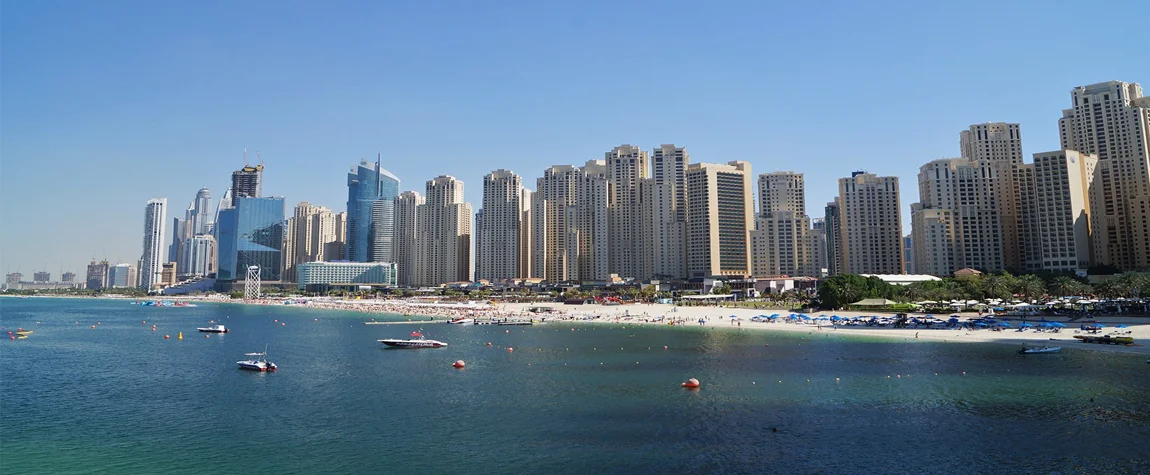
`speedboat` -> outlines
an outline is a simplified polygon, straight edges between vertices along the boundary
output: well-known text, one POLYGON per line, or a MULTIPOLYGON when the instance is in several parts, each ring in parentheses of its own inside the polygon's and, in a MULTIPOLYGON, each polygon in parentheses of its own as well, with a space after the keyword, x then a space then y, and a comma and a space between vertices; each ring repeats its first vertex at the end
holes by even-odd
POLYGON ((387 346, 395 348, 439 348, 446 347, 447 344, 439 341, 427 339, 419 332, 412 332, 411 339, 404 340, 400 339, 382 339, 377 341, 387 346))
POLYGON ((474 318, 466 317, 460 317, 448 321, 447 323, 452 324, 474 324, 475 322, 474 318))
POLYGON ((237 362, 240 369, 244 369, 264 372, 277 370, 276 364, 266 360, 267 348, 265 345, 265 352, 255 352, 245 353, 245 356, 251 357, 251 359, 238 361, 237 362))
POLYGON ((201 327, 196 329, 201 332, 218 333, 228 333, 229 331, 226 326, 221 324, 211 326, 207 327, 201 327))
POLYGON ((1024 347, 1018 350, 1018 354, 1031 354, 1054 353, 1061 351, 1061 347, 1051 347, 1047 346, 1035 347, 1028 347, 1024 346, 1024 347))

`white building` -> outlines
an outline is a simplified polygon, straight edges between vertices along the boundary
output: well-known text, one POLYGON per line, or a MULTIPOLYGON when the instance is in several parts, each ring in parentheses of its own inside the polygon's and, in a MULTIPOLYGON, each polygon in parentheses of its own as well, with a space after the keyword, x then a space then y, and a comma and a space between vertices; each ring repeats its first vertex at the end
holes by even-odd
POLYGON ((187 239, 181 250, 182 254, 181 262, 185 262, 188 267, 180 270, 181 275, 200 277, 205 277, 216 272, 217 251, 216 240, 211 234, 200 234, 187 239))
POLYGON ((415 280, 418 286, 433 286, 451 282, 470 281, 472 236, 471 228, 473 212, 470 204, 463 201, 463 182, 451 176, 443 175, 426 182, 426 202, 417 208, 416 273, 415 280))
POLYGON ((549 167, 537 181, 537 188, 532 197, 531 218, 533 238, 532 249, 533 258, 532 277, 554 282, 574 282, 588 280, 605 280, 608 276, 608 186, 605 161, 588 161, 583 168, 561 165, 549 167))
POLYGON ((758 178, 759 198, 759 215, 755 222, 755 229, 750 233, 752 272, 756 277, 795 276, 819 276, 822 268, 816 266, 815 245, 809 218, 806 214, 804 176, 800 173, 781 171, 761 174, 758 178))
POLYGON ((297 288, 301 290, 318 291, 323 291, 332 286, 341 286, 346 287, 355 284, 361 285, 392 286, 397 285, 397 269, 396 264, 374 262, 370 263, 350 262, 322 262, 316 261, 297 264, 298 277, 297 288))
POLYGON ((1150 269, 1150 98, 1144 97, 1140 84, 1110 81, 1075 88, 1071 92, 1073 108, 1064 110, 1059 126, 1062 149, 1079 151, 1097 156, 1097 185, 1093 199, 1095 207, 1094 260, 1099 264, 1110 264, 1123 269, 1150 269))
POLYGON ((687 277, 686 250, 687 193, 685 177, 686 169, 689 165, 689 155, 685 148, 664 144, 651 153, 652 171, 651 178, 645 179, 642 186, 643 218, 642 238, 645 254, 643 271, 640 278, 682 279, 687 277))
POLYGON ((139 272, 140 287, 149 291, 163 282, 162 265, 165 261, 165 233, 167 202, 167 197, 148 200, 145 209, 143 245, 143 250, 139 272))
POLYGON ((419 223, 418 219, 420 206, 425 204, 425 198, 416 191, 406 191, 399 194, 395 200, 394 233, 394 256, 398 271, 398 285, 409 287, 418 285, 416 272, 419 240, 419 223))
POLYGON ((933 160, 920 167, 918 178, 920 202, 912 206, 912 235, 914 222, 931 228, 917 233, 923 240, 911 254, 925 254, 915 264, 917 271, 938 275, 950 275, 959 268, 974 268, 986 272, 997 272, 1005 269, 998 188, 1004 185, 998 178, 1001 171, 1009 172, 1010 165, 998 166, 986 161, 973 161, 962 158, 933 160), (936 259, 934 246, 947 242, 950 249, 936 259), (915 213, 929 215, 916 218, 915 213))
POLYGON ((609 273, 614 273, 625 278, 646 278, 643 272, 646 265, 644 261, 645 254, 643 244, 647 240, 643 233, 643 212, 641 186, 644 179, 649 178, 648 153, 638 147, 630 145, 622 145, 605 154, 606 177, 609 184, 608 191, 608 239, 610 244, 608 262, 609 273))
POLYGON ((500 280, 526 276, 520 273, 520 254, 522 250, 521 235, 521 222, 524 217, 522 200, 524 196, 521 176, 500 168, 484 176, 483 193, 483 206, 481 211, 482 221, 477 220, 476 227, 477 236, 476 280, 500 280))
POLYGON ((1029 270, 1084 271, 1093 264, 1091 248, 1090 186, 1094 179, 1098 159, 1094 156, 1068 150, 1034 154, 1033 185, 1035 192, 1023 226, 1031 227, 1028 234, 1039 239, 1033 246, 1027 245, 1034 250, 1028 263, 1029 270))
POLYGON ((749 233, 754 227, 753 179, 750 162, 732 161, 727 164, 702 163, 689 165, 686 172, 688 209, 687 222, 687 249, 688 273, 690 278, 704 278, 716 276, 748 276, 751 272, 749 233))
POLYGON ((778 211, 788 211, 793 212, 795 216, 806 216, 805 201, 805 187, 803 174, 789 171, 780 171, 760 174, 758 178, 759 200, 759 215, 766 217, 778 211))
POLYGON ((851 178, 839 178, 839 195, 842 261, 844 273, 855 273, 900 274, 904 272, 901 221, 901 211, 898 178, 893 176, 881 177, 866 172, 854 172, 851 178))

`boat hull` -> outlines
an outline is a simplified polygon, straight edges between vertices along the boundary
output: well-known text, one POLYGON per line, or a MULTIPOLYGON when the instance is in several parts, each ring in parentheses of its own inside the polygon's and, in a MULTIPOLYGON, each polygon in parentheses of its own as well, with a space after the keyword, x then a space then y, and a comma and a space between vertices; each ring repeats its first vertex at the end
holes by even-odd
POLYGON ((1056 353, 1061 351, 1061 347, 1054 347, 1052 348, 1041 348, 1021 349, 1017 352, 1020 354, 1035 354, 1056 353))
POLYGON ((396 348, 410 349, 433 348, 438 348, 447 347, 446 343, 433 340, 405 340, 386 339, 382 340, 378 340, 378 342, 389 347, 396 348))
POLYGON ((274 363, 269 363, 254 361, 238 361, 237 363, 239 368, 247 370, 264 372, 269 371, 276 371, 277 367, 274 363))

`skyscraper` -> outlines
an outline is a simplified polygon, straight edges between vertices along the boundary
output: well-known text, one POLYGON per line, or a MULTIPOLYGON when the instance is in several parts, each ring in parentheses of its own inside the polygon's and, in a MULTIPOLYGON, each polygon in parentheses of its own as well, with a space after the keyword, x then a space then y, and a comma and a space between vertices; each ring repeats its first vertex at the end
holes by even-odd
POLYGON ((249 266, 259 266, 261 281, 281 281, 282 252, 284 227, 284 199, 280 197, 238 197, 233 200, 233 208, 220 210, 217 226, 218 232, 218 257, 217 280, 223 284, 244 280, 249 266))
POLYGON ((380 158, 373 164, 363 161, 348 174, 347 231, 346 259, 350 261, 359 262, 392 262, 392 240, 394 236, 394 200, 399 194, 400 179, 381 167, 380 158))
POLYGON ((756 276, 807 275, 813 272, 809 264, 810 256, 809 220, 801 213, 805 210, 802 175, 794 172, 774 172, 761 174, 758 178, 759 198, 759 208, 754 227, 749 234, 752 274, 756 276))
POLYGON ((966 130, 960 132, 960 141, 961 157, 970 160, 1008 163, 1011 164, 1023 162, 1021 143, 1020 125, 1016 123, 991 122, 972 125, 966 130))
POLYGON ((134 287, 136 278, 134 266, 128 263, 121 263, 114 266, 108 267, 107 282, 107 287, 114 288, 123 288, 134 287))
POLYGON ((759 196, 759 212, 761 216, 768 216, 778 211, 791 211, 797 216, 806 216, 805 201, 805 190, 803 174, 789 171, 780 171, 760 174, 758 178, 759 196))
POLYGON ((1144 97, 1140 84, 1115 81, 1075 87, 1071 92, 1073 108, 1064 110, 1059 126, 1062 149, 1079 151, 1097 156, 1096 183, 1094 187, 1094 260, 1099 264, 1109 264, 1124 269, 1150 269, 1150 97, 1144 97))
POLYGON ((145 208, 142 261, 140 269, 140 286, 144 289, 149 291, 162 281, 162 266, 165 256, 164 252, 166 215, 167 209, 167 198, 159 198, 148 201, 145 208))
POLYGON ((181 249, 182 255, 177 264, 177 268, 182 276, 205 277, 216 273, 215 265, 217 257, 217 247, 215 238, 209 234, 199 234, 187 239, 181 249))
MULTIPOLYGON (((106 260, 98 262, 94 258, 87 267, 86 284, 86 288, 90 290, 100 290, 109 286, 109 264, 106 260)), ((130 286, 135 284, 134 280, 128 282, 130 286)))
POLYGON ((233 172, 232 177, 231 196, 233 200, 237 198, 246 197, 262 197, 262 177, 264 166, 260 165, 253 166, 245 164, 245 166, 239 170, 233 172))
POLYGON ((307 202, 301 202, 294 208, 294 216, 289 219, 290 224, 284 235, 290 235, 291 245, 284 248, 285 260, 285 281, 295 282, 297 275, 294 267, 305 262, 315 262, 326 261, 333 257, 337 260, 343 256, 328 256, 326 252, 337 239, 335 217, 331 210, 321 206, 317 206, 307 202))
POLYGON ((1001 227, 999 196, 1006 196, 1006 181, 1000 179, 1000 173, 1009 173, 1010 167, 1018 164, 985 160, 973 161, 963 158, 933 160, 922 166, 918 177, 920 206, 912 206, 912 231, 920 248, 912 252, 924 256, 914 264, 920 272, 947 277, 960 268, 972 268, 985 272, 999 272, 1005 268, 1003 235, 1001 227), (913 230, 915 223, 926 227, 920 233, 913 230), (939 246, 944 245, 949 248, 944 255, 934 255, 943 252, 939 246))
POLYGON ((418 215, 420 207, 426 202, 423 196, 414 191, 406 191, 399 194, 394 201, 395 220, 394 253, 394 260, 397 267, 397 280, 399 286, 415 286, 419 284, 417 264, 419 240, 419 226, 418 215))
POLYGON ((193 206, 194 213, 192 227, 193 235, 206 234, 210 234, 213 220, 211 206, 211 196, 209 188, 201 188, 197 193, 193 206))
POLYGON ((426 185, 426 203, 419 206, 417 213, 419 239, 417 243, 417 265, 419 285, 432 285, 471 280, 471 223, 473 212, 470 204, 463 202, 463 182, 453 177, 444 175, 428 181, 426 185))
POLYGON ((685 148, 664 144, 654 150, 651 157, 653 177, 643 180, 642 211, 644 222, 642 230, 645 269, 640 278, 683 279, 687 276, 686 242, 687 208, 686 170, 689 165, 689 155, 685 148))
POLYGON ((827 203, 824 209, 824 215, 826 235, 826 258, 828 275, 834 275, 843 272, 844 266, 842 260, 842 230, 841 226, 842 220, 840 201, 840 197, 835 197, 832 201, 827 203))
POLYGON ((893 176, 881 177, 865 172, 853 172, 851 178, 839 178, 839 198, 842 221, 840 225, 842 239, 840 250, 842 254, 843 272, 855 274, 900 274, 904 273, 901 221, 898 178, 893 176))
POLYGON ((643 213, 641 187, 642 180, 648 178, 648 154, 637 146, 622 145, 605 154, 606 177, 609 184, 608 193, 609 251, 608 264, 609 272, 628 278, 648 278, 642 273, 645 266, 643 244, 646 240, 642 233, 643 213))
POLYGON ((1063 150, 1034 154, 1033 183, 1034 194, 1027 207, 1023 226, 1030 229, 1027 234, 1040 239, 1041 245, 1028 246, 1028 270, 1085 271, 1092 265, 1091 239, 1092 227, 1090 212, 1091 208, 1089 188, 1094 179, 1097 165, 1100 161, 1094 156, 1070 150, 1063 150))
POLYGON ((804 179, 801 173, 785 171, 760 174, 758 179, 759 193, 759 214, 751 235, 752 273, 757 276, 816 276, 821 273, 815 265, 813 242, 810 233, 810 221, 805 211, 804 179))
POLYGON ((1012 123, 993 122, 972 125, 966 130, 960 132, 961 157, 970 161, 978 163, 992 173, 989 194, 985 199, 996 204, 1001 240, 1003 268, 1022 269, 1021 261, 1023 241, 1020 234, 1019 196, 1013 193, 1015 187, 1012 181, 1015 174, 1013 168, 1023 164, 1020 124, 1012 123))
POLYGON ((476 225, 477 239, 476 279, 498 280, 522 277, 519 266, 521 249, 520 234, 521 221, 523 217, 523 207, 521 201, 523 194, 522 177, 510 171, 499 169, 484 176, 483 194, 482 221, 477 221, 476 225))
POLYGON ((751 272, 749 233, 753 228, 754 207, 751 165, 743 161, 732 161, 727 164, 702 163, 689 165, 686 172, 688 204, 687 223, 687 259, 689 278, 702 278, 716 276, 748 276, 751 272))
POLYGON ((827 229, 825 217, 821 218, 813 218, 811 224, 811 232, 813 261, 817 276, 821 277, 823 272, 828 271, 827 254, 827 229))
POLYGON ((558 165, 547 168, 537 182, 537 188, 532 197, 531 211, 533 239, 533 277, 546 279, 551 282, 564 282, 588 280, 605 280, 608 276, 607 234, 608 186, 604 161, 587 161, 584 167, 558 165))

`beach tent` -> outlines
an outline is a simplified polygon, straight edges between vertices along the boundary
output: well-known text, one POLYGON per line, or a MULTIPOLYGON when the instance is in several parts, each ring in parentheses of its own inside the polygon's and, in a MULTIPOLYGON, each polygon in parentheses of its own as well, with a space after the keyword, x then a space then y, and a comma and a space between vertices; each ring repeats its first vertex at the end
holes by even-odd
POLYGON ((887 299, 864 299, 857 302, 851 303, 850 306, 873 307, 883 307, 891 305, 897 304, 897 302, 887 299))

